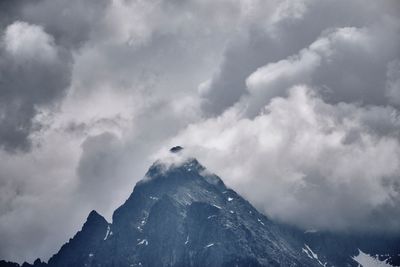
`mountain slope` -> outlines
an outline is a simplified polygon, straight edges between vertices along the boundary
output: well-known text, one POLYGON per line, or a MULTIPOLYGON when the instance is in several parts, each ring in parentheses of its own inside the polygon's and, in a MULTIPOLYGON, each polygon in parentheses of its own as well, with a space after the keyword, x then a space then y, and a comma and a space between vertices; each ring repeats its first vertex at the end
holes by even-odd
POLYGON ((111 228, 113 234, 102 244, 98 254, 94 256, 93 263, 108 266, 133 266, 137 265, 152 266, 230 266, 234 265, 245 266, 312 266, 316 264, 298 249, 302 245, 287 237, 278 225, 269 220, 233 191, 227 188, 217 176, 209 174, 194 158, 179 166, 165 170, 163 165, 157 163, 150 168, 145 179, 138 183, 129 199, 119 208, 115 211, 111 228))
POLYGON ((104 238, 108 225, 107 221, 100 215, 96 211, 92 211, 89 215, 81 231, 78 232, 69 242, 62 246, 59 252, 50 259, 48 264, 51 266, 90 266, 94 256, 93 252, 97 250, 101 246, 101 242, 104 238))

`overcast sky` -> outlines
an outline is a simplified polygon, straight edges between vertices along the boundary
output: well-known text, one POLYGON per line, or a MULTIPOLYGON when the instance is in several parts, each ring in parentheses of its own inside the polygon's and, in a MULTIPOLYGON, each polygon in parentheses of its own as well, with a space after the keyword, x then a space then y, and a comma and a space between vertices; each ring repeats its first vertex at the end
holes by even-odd
POLYGON ((81 227, 91 209, 95 209, 110 221, 113 210, 123 203, 152 162, 174 145, 183 145, 188 155, 192 155, 270 217, 302 228, 341 231, 367 231, 400 233, 400 2, 396 0, 301 0, 297 1, 261 0, 1 0, 0 8, 0 258, 21 262, 39 257, 46 260, 81 227))

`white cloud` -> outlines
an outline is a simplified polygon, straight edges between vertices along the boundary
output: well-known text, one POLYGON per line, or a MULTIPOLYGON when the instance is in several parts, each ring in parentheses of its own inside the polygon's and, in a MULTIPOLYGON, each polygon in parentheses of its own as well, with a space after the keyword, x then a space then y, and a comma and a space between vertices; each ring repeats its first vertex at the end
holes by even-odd
POLYGON ((6 51, 15 58, 23 63, 30 60, 37 60, 46 62, 50 62, 56 59, 56 55, 57 51, 54 45, 54 39, 44 31, 42 27, 36 25, 32 25, 25 22, 17 21, 7 27, 5 31, 3 40, 6 51))
MULTIPOLYGON (((383 228, 398 231, 400 224, 391 224, 392 220, 388 219, 386 223, 373 218, 373 214, 387 204, 390 208, 385 216, 397 218, 400 212, 394 203, 400 202, 400 195, 395 186, 400 168, 400 143, 396 137, 376 135, 366 122, 365 117, 374 116, 376 111, 350 104, 341 104, 333 105, 324 102, 307 87, 301 86, 291 88, 288 98, 273 98, 262 113, 252 119, 245 118, 238 110, 233 108, 218 117, 191 126, 171 142, 191 148, 193 153, 207 166, 220 175, 230 185, 272 217, 307 228, 313 228, 343 230, 378 229, 383 228)), ((392 108, 381 106, 382 119, 391 124, 394 113, 399 124, 399 113, 392 108)))
POLYGON ((228 107, 234 105, 239 99, 248 95, 246 88, 245 80, 259 68, 262 69, 268 65, 268 71, 279 65, 281 69, 281 78, 273 76, 266 79, 276 79, 271 88, 261 90, 264 94, 257 94, 257 105, 249 110, 249 115, 254 117, 263 105, 267 103, 271 97, 285 95, 285 88, 295 85, 297 81, 304 80, 314 88, 322 88, 326 91, 323 95, 324 99, 334 103, 342 101, 379 105, 388 103, 383 90, 386 77, 386 64, 399 56, 400 30, 394 1, 386 1, 382 6, 372 1, 367 4, 357 1, 301 1, 294 4, 287 1, 281 2, 270 17, 265 18, 240 29, 227 48, 218 70, 208 83, 207 87, 203 87, 202 94, 204 104, 203 110, 212 114, 220 114, 228 107), (296 64, 306 64, 305 60, 313 51, 320 60, 318 65, 303 65, 306 77, 302 77, 301 71, 293 72, 296 64), (284 70, 282 65, 286 62, 290 66, 284 70))
POLYGON ((368 28, 345 27, 334 29, 328 29, 316 40, 298 53, 280 61, 271 63, 259 68, 246 79, 246 86, 250 96, 244 96, 243 101, 250 116, 256 115, 262 106, 268 103, 270 99, 276 96, 285 96, 288 88, 300 84, 308 84, 322 93, 322 97, 330 102, 360 102, 366 104, 387 104, 395 101, 386 99, 386 95, 396 98, 396 69, 395 62, 389 61, 398 55, 397 48, 387 44, 381 40, 393 35, 400 39, 400 31, 390 23, 384 20, 368 28), (386 30, 385 34, 377 30, 378 25, 385 25, 386 30), (388 79, 386 83, 386 63, 389 67, 387 72, 388 79), (384 53, 380 53, 384 46, 386 50, 384 53), (384 91, 385 81, 387 89, 384 91))

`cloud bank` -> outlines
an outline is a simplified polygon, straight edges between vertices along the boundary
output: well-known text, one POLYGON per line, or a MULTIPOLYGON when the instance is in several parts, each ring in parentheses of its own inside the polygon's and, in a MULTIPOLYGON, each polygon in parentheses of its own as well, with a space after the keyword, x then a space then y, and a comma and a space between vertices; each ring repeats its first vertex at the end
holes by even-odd
POLYGON ((91 209, 96 209, 110 220, 112 211, 126 199, 153 160, 174 145, 184 145, 187 150, 270 217, 308 229, 313 228, 337 231, 366 231, 399 233, 400 103, 400 6, 396 0, 374 1, 317 1, 313 0, 291 1, 259 0, 189 1, 137 0, 91 1, 42 0, 33 2, 5 0, 0 3, 0 237, 0 258, 20 262, 40 257, 46 259, 77 231, 91 209))
POLYGON ((399 200, 398 174, 400 165, 400 144, 398 138, 398 130, 390 129, 394 124, 399 125, 400 121, 399 112, 392 107, 364 107, 352 104, 329 104, 323 101, 308 86, 295 86, 289 90, 288 98, 274 97, 260 114, 250 119, 236 109, 231 109, 220 116, 191 126, 175 139, 173 143, 187 144, 195 155, 213 170, 217 171, 231 187, 235 188, 259 208, 272 217, 308 229, 367 231, 398 231, 400 225, 398 219, 400 215, 399 200), (376 131, 377 125, 388 128, 388 133, 382 134, 376 131))

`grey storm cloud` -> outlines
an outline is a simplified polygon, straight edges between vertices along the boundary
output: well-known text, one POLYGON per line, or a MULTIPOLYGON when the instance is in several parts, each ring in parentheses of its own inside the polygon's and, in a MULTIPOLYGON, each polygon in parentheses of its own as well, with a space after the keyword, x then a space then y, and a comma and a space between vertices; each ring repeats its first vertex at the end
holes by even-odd
POLYGON ((72 62, 71 47, 79 47, 88 39, 91 31, 95 31, 96 19, 102 16, 106 5, 106 1, 75 1, 74 3, 65 1, 38 1, 34 2, 22 1, 2 1, 2 18, 0 22, 2 29, 0 47, 0 77, 1 115, 0 146, 8 150, 28 150, 31 145, 30 135, 40 130, 41 125, 33 120, 42 108, 54 108, 67 92, 71 77, 71 68, 72 62))
POLYGON ((70 80, 70 57, 68 53, 56 45, 53 37, 45 32, 42 27, 24 22, 17 21, 5 28, 0 45, 0 101, 1 105, 0 110, 0 121, 1 125, 0 136, 0 146, 8 150, 13 150, 17 148, 26 149, 30 147, 29 134, 37 128, 41 125, 34 125, 33 118, 38 112, 38 108, 43 107, 50 107, 56 101, 62 97, 70 80))
POLYGON ((257 114, 260 108, 273 97, 285 95, 286 89, 297 84, 307 84, 318 89, 324 99, 330 103, 347 102, 359 102, 365 105, 384 105, 392 102, 389 93, 386 84, 389 83, 388 71, 393 71, 393 60, 399 58, 400 45, 400 30, 398 22, 384 19, 368 28, 345 27, 327 30, 308 47, 296 54, 279 61, 267 64, 250 75, 246 81, 249 98, 254 99, 249 108, 249 114, 257 114))
MULTIPOLYGON (((259 21, 247 23, 226 49, 221 65, 216 73, 202 88, 203 104, 203 109, 214 114, 219 114, 227 108, 237 102, 239 98, 248 93, 246 89, 246 80, 250 74, 267 63, 277 62, 295 55, 301 50, 311 44, 321 36, 338 28, 352 28, 364 31, 373 31, 372 35, 373 40, 359 40, 366 42, 372 41, 374 43, 366 44, 359 43, 348 47, 338 47, 341 51, 328 60, 312 80, 312 85, 328 88, 335 92, 326 97, 330 101, 363 101, 367 104, 382 104, 388 102, 383 100, 384 95, 380 92, 386 79, 386 65, 389 61, 399 57, 400 45, 398 20, 394 18, 399 11, 399 7, 394 2, 382 4, 370 2, 367 7, 362 1, 303 1, 292 5, 282 4, 280 8, 270 19, 270 23, 264 23, 259 21), (369 51, 357 50, 357 44, 376 46, 369 51), (376 9, 386 13, 382 17, 376 16, 376 9)), ((275 93, 269 97, 277 96, 283 93, 284 89, 278 87, 275 93)))
POLYGON ((374 1, 356 0, 347 1, 209 0, 172 1, 162 0, 69 1, 65 0, 13 1, 0 1, 0 240, 0 258, 21 262, 39 257, 46 259, 77 231, 91 209, 96 209, 110 221, 112 212, 128 197, 134 184, 142 177, 152 162, 174 145, 183 145, 189 154, 193 155, 269 216, 305 229, 313 228, 340 231, 379 231, 400 232, 399 211, 400 127, 399 113, 400 97, 400 6, 397 0, 374 1))
POLYGON ((104 15, 109 2, 104 0, 96 1, 89 0, 85 1, 69 1, 57 0, 53 1, 47 0, 32 1, 16 0, 5 0, 0 3, 1 10, 0 11, 2 15, 0 19, 0 23, 4 27, 12 23, 16 20, 21 20, 33 24, 42 26, 44 30, 55 38, 58 45, 70 48, 77 48, 85 43, 89 39, 91 34, 98 29, 96 26, 104 15))

